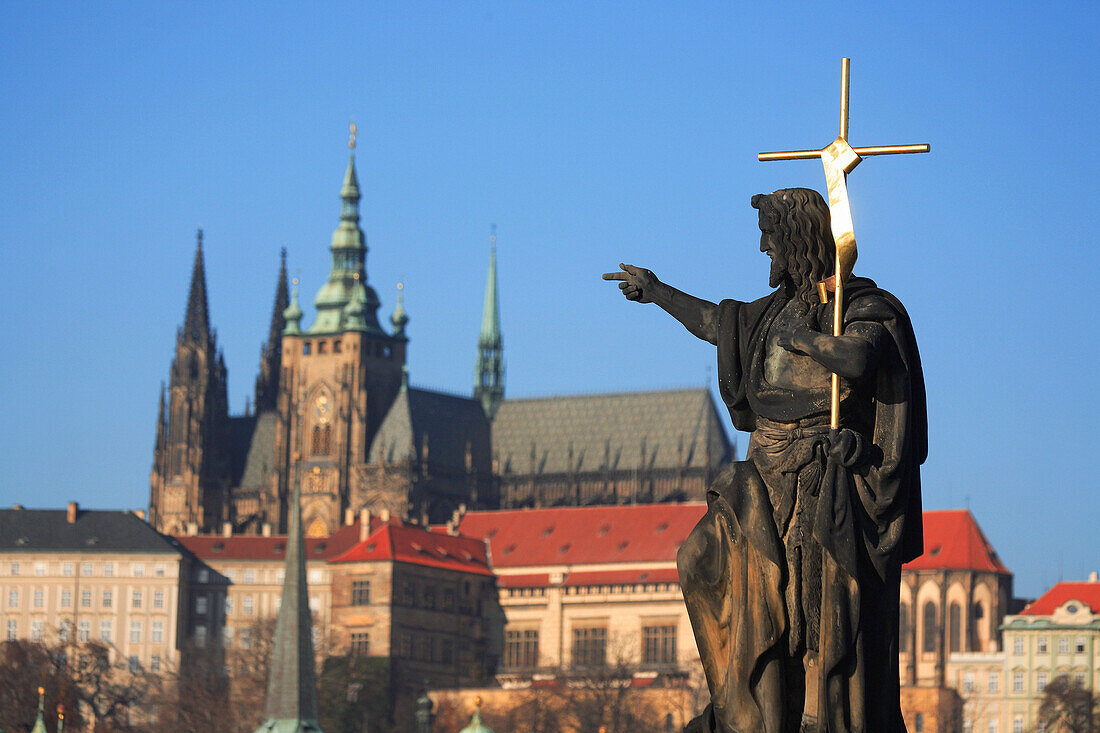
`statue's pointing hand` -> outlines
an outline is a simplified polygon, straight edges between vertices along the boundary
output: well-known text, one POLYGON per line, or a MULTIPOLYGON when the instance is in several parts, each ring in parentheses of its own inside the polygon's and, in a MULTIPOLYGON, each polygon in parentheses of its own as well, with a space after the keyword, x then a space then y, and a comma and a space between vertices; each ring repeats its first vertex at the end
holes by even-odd
POLYGON ((648 269, 620 263, 621 272, 604 273, 602 276, 604 280, 614 280, 619 281, 619 287, 623 292, 624 296, 629 300, 645 303, 653 302, 653 296, 655 287, 659 282, 656 276, 648 269))

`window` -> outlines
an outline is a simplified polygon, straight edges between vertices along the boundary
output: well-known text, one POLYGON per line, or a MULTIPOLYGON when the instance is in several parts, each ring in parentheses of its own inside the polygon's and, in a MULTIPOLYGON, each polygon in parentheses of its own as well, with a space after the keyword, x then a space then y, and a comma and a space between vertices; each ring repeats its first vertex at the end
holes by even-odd
POLYGON ((411 581, 405 581, 403 588, 402 603, 407 606, 414 607, 416 598, 416 589, 414 583, 411 581))
POLYGON ((204 594, 196 597, 195 602, 195 612, 199 615, 206 615, 208 608, 208 597, 204 594))
POLYGON ((435 588, 431 586, 426 586, 424 590, 424 607, 433 611, 436 607, 436 597, 435 588))
POLYGON ((17 589, 10 589, 8 595, 8 606, 12 608, 17 608, 19 605, 19 593, 17 589))
POLYGON ((72 606, 72 594, 71 590, 67 589, 63 589, 61 592, 60 604, 62 608, 68 608, 72 606))
POLYGON ((112 624, 111 620, 102 620, 100 623, 99 639, 106 643, 112 643, 112 624))
POLYGON ((1048 681, 1048 673, 1044 672, 1038 672, 1036 679, 1036 688, 1039 693, 1044 692, 1048 681))
POLYGON ((1024 733, 1024 722, 1022 716, 1017 715, 1013 718, 1012 729, 1012 733, 1024 733))
POLYGON ((255 571, 250 569, 244 572, 244 583, 249 584, 255 583, 255 571))
POLYGON ((505 632, 504 667, 514 669, 530 669, 538 666, 539 656, 539 629, 513 629, 505 632))
POLYGON ((131 566, 131 572, 133 577, 144 577, 145 573, 144 564, 142 563, 133 563, 131 566))
POLYGON ((306 356, 310 355, 311 347, 311 343, 307 341, 303 343, 302 348, 302 355, 306 356))
POLYGON ((16 562, 12 562, 10 565, 10 575, 14 576, 18 576, 20 573, 20 563, 16 562))
POLYGON ((231 648, 234 637, 235 629, 231 626, 225 626, 223 629, 222 640, 223 638, 223 647, 227 649, 231 648))
POLYGON ((1013 655, 1024 655, 1024 641, 1022 637, 1015 637, 1013 640, 1013 655))
POLYGON ((1015 671, 1013 673, 1012 692, 1023 692, 1024 688, 1024 673, 1021 671, 1015 671))
POLYGON ((371 585, 370 580, 356 580, 352 582, 352 601, 351 605, 356 606, 364 606, 370 604, 370 591, 371 585))
POLYGON ((157 563, 154 567, 154 573, 155 577, 166 577, 166 566, 162 563, 157 563))
POLYGON ((71 621, 64 619, 59 623, 58 634, 59 641, 64 642, 69 642, 71 637, 71 621))
POLYGON ((319 598, 315 597, 311 597, 309 600, 309 606, 311 611, 315 614, 320 611, 320 602, 319 598))
POLYGON ((82 643, 90 640, 90 620, 80 620, 78 627, 78 635, 77 640, 82 643))
POLYGON ((311 453, 314 455, 330 455, 332 428, 331 424, 326 423, 322 425, 317 425, 313 427, 311 447, 311 453))
POLYGON ((352 632, 351 637, 350 654, 353 656, 369 656, 369 632, 352 632))
MULTIPOLYGON (((277 585, 283 585, 285 578, 285 570, 280 569, 276 571, 275 577, 275 581, 277 585)), ((246 574, 246 583, 247 581, 247 572, 246 574)))
POLYGON ((246 615, 252 615, 254 612, 254 601, 253 596, 249 595, 243 598, 243 613, 246 615))
POLYGON ((949 605, 949 652, 957 652, 961 651, 961 607, 956 602, 949 605))
POLYGON ((103 577, 114 577, 114 563, 105 563, 103 569, 103 577))
POLYGON ((988 733, 1000 733, 999 719, 994 718, 989 721, 987 728, 988 733))
POLYGON ((36 577, 41 577, 45 576, 46 572, 46 567, 45 563, 39 562, 35 564, 34 569, 34 573, 36 577))
POLYGON ((159 673, 161 668, 161 657, 158 655, 152 655, 150 661, 150 671, 153 673, 159 673))
POLYGON ((319 570, 311 570, 309 574, 309 584, 319 584, 323 583, 324 579, 323 571, 319 570))
POLYGON ((209 582, 209 571, 204 568, 198 570, 197 575, 197 582, 205 584, 209 582))
POLYGON ((583 627, 573 629, 572 661, 575 667, 592 667, 605 665, 606 660, 606 647, 607 631, 605 627, 583 627))
POLYGON ((141 667, 139 659, 137 655, 131 655, 128 659, 128 664, 130 673, 136 673, 140 671, 141 667))
POLYGON ((132 594, 132 607, 140 609, 142 606, 143 599, 141 590, 134 590, 132 594))
POLYGON ((410 632, 402 632, 399 637, 399 657, 408 659, 412 657, 412 638, 410 632))
POLYGON ((225 603, 225 610, 227 616, 233 614, 234 605, 234 601, 233 597, 227 595, 225 603))
POLYGON ((974 688, 974 672, 965 672, 963 676, 963 692, 966 693, 973 692, 974 688))
POLYGON ((102 608, 111 608, 113 603, 113 594, 111 590, 104 590, 102 594, 102 608))
POLYGON ((1086 641, 1084 637, 1077 637, 1075 641, 1075 653, 1081 654, 1086 652, 1086 641))
POLYGON ((16 619, 8 619, 6 629, 6 639, 9 641, 15 641, 18 637, 18 623, 16 619))
POLYGON ((453 664, 454 658, 454 642, 450 639, 443 639, 441 643, 440 658, 440 662, 444 664, 453 664))
POLYGON ((31 626, 31 641, 37 642, 41 642, 43 637, 43 620, 37 619, 32 621, 31 626))
POLYGON ((81 593, 81 607, 90 608, 92 605, 92 594, 91 590, 83 590, 81 593))
POLYGON ((923 713, 917 713, 915 717, 915 733, 923 733, 924 729, 924 720, 923 713))
POLYGON ((1070 645, 1069 644, 1069 637, 1060 637, 1058 641, 1058 654, 1068 654, 1070 645))
POLYGON ((251 649, 252 633, 250 628, 242 628, 240 635, 240 647, 243 649, 251 649))
POLYGON ((999 689, 1000 673, 996 672, 989 672, 987 679, 987 691, 990 693, 998 693, 999 689))
POLYGON ((1040 637, 1037 642, 1037 653, 1044 654, 1048 653, 1048 641, 1047 637, 1040 637))
POLYGON ((131 643, 141 643, 143 634, 142 622, 139 620, 132 620, 130 626, 130 634, 129 639, 131 643))
POLYGON ((924 652, 934 652, 936 648, 936 637, 938 632, 936 621, 936 609, 933 602, 927 601, 923 608, 923 644, 922 648, 924 652))
POLYGON ((164 591, 156 591, 154 594, 153 603, 153 607, 156 609, 160 609, 164 608, 164 591))
POLYGON ((150 641, 153 643, 163 643, 163 638, 164 622, 160 620, 153 620, 151 628, 151 636, 150 641))
POLYGON ((89 577, 93 575, 93 568, 92 563, 88 562, 81 563, 81 576, 89 577))
POLYGON ((229 584, 233 584, 235 581, 235 570, 229 569, 223 572, 229 584))
POLYGON ((72 576, 74 571, 74 566, 72 562, 62 562, 62 574, 65 576, 72 576))
POLYGON ((453 588, 446 588, 443 593, 442 610, 447 611, 453 611, 455 603, 455 596, 453 588))
POLYGON ((1081 672, 1074 673, 1074 684, 1079 687, 1084 688, 1085 684, 1085 673, 1081 672))
POLYGON ((33 593, 33 608, 42 608, 44 605, 44 591, 41 589, 35 589, 33 593))
POLYGON ((203 646, 207 643, 207 629, 205 625, 196 625, 194 631, 194 638, 196 645, 203 646))
POLYGON ((673 624, 642 627, 643 643, 643 664, 652 664, 667 665, 676 663, 676 626, 673 624))

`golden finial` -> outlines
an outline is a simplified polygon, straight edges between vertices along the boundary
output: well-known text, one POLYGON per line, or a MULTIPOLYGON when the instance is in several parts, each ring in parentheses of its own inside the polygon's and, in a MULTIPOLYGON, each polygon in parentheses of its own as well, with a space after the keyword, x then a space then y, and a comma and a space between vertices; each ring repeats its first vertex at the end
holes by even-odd
POLYGON ((476 696, 474 701, 475 705, 479 710, 482 704, 482 699, 480 696, 476 696))
POLYGON ((292 284, 295 286, 299 285, 299 279, 296 277, 295 276, 292 280, 292 284))
POLYGON ((349 126, 350 135, 349 136, 349 141, 348 145, 350 149, 354 149, 356 144, 357 131, 357 127, 355 123, 351 122, 349 126))
POLYGON ((360 279, 360 276, 358 272, 354 272, 356 273, 353 273, 353 279, 357 281, 358 280, 360 279))
POLYGON ((397 285, 397 289, 398 291, 402 291, 404 287, 403 282, 399 282, 397 285))
POLYGON ((45 689, 44 691, 44 687, 40 686, 38 688, 38 694, 41 695, 39 696, 44 695, 45 689))

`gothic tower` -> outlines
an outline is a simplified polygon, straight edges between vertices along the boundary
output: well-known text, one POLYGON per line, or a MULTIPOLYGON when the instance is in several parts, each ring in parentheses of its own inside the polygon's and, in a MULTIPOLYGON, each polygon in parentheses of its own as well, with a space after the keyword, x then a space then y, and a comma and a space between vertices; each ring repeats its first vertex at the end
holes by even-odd
POLYGON ((268 338, 261 348, 260 370, 255 387, 255 410, 257 414, 264 411, 276 409, 279 389, 279 381, 281 369, 282 342, 283 332, 286 326, 285 313, 289 305, 286 263, 286 248, 281 250, 281 260, 268 338))
POLYGON ((478 353, 475 370, 474 398, 480 402, 488 418, 492 420, 503 398, 504 386, 503 346, 500 325, 500 309, 497 285, 496 264, 496 228, 493 224, 490 240, 491 245, 489 266, 483 306, 483 316, 478 343, 478 353))
POLYGON ((367 242, 359 223, 360 191, 355 167, 353 126, 349 158, 340 194, 342 201, 341 220, 332 237, 330 275, 313 300, 318 314, 308 330, 301 327, 302 314, 295 294, 286 313, 283 332, 278 407, 281 419, 275 452, 281 462, 279 485, 283 527, 290 478, 301 472, 303 525, 308 536, 327 534, 338 528, 361 466, 367 462, 367 450, 373 437, 400 388, 408 341, 401 328, 392 336, 381 329, 377 313, 381 301, 368 283, 366 266, 367 242))
POLYGON ((202 229, 197 233, 197 245, 184 324, 177 332, 175 356, 172 363, 167 402, 162 388, 153 470, 151 476, 150 521, 158 531, 183 533, 191 522, 206 530, 213 529, 223 517, 226 486, 226 458, 225 453, 228 412, 225 362, 217 348, 216 335, 210 326, 204 267, 202 229))

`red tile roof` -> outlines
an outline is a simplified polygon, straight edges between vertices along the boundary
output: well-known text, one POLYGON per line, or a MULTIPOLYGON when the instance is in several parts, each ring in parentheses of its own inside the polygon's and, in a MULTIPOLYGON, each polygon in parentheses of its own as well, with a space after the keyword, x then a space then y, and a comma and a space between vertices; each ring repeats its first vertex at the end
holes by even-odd
POLYGON ((330 559, 330 563, 388 560, 485 575, 493 575, 489 565, 484 542, 478 539, 429 531, 422 527, 404 524, 399 520, 392 520, 374 531, 365 541, 357 543, 341 554, 330 559))
MULTIPOLYGON (((173 538, 202 560, 284 560, 287 539, 286 535, 269 537, 244 535, 225 537, 218 535, 177 536, 173 538)), ((305 538, 306 560, 328 559, 345 551, 357 541, 359 522, 352 525, 344 526, 327 538, 305 538)))
POLYGON ((964 569, 1009 574, 1008 570, 1001 562, 992 546, 982 532, 973 516, 967 509, 925 511, 923 517, 925 553, 903 566, 904 570, 948 569, 964 569))
POLYGON ((498 587, 505 588, 540 588, 549 586, 549 573, 536 573, 534 574, 524 574, 502 575, 498 575, 498 587))
POLYGON ((1074 600, 1088 606, 1093 613, 1100 613, 1100 582, 1059 582, 1022 611, 1022 615, 1050 615, 1059 607, 1068 601, 1074 600))
POLYGON ((659 568, 659 569, 591 571, 573 572, 567 574, 563 582, 563 586, 621 585, 657 583, 679 583, 678 573, 675 568, 659 568))
POLYGON ((657 561, 675 562, 677 549, 706 511, 706 505, 700 502, 673 504, 605 506, 468 512, 462 517, 458 529, 462 535, 489 539, 493 566, 498 568, 576 564, 648 562, 657 561))

